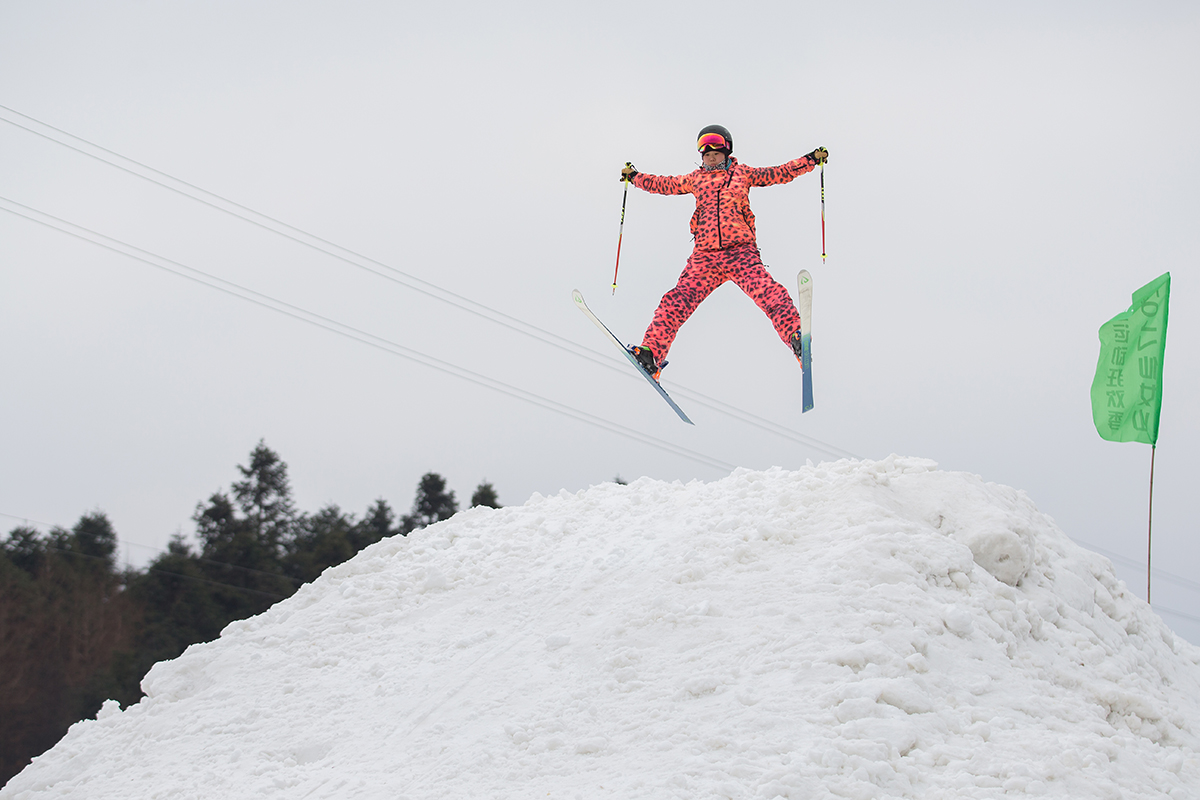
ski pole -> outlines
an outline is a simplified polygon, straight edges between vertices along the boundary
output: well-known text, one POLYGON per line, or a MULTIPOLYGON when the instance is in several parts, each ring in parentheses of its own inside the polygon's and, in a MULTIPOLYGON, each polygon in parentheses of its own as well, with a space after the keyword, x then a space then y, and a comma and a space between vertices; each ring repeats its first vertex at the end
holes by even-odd
POLYGON ((824 171, 824 161, 822 161, 820 175, 821 203, 821 220, 822 242, 822 259, 824 265, 826 258, 825 227, 825 196, 824 179, 823 175, 824 171))
MULTIPOLYGON (((621 213, 617 252, 616 255, 616 263, 614 269, 614 277, 612 286, 614 296, 617 286, 617 276, 619 268, 619 261, 621 246, 623 235, 623 228, 628 190, 629 180, 623 180, 624 186, 624 190, 621 213)), ((626 162, 626 167, 632 167, 631 162, 626 162)))

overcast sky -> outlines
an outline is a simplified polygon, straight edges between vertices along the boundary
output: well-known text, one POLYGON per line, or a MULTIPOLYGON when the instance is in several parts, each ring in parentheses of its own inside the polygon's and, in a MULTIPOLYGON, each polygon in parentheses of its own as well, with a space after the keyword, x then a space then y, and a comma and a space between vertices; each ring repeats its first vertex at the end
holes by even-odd
POLYGON ((260 438, 287 462, 298 507, 310 513, 331 502, 359 514, 379 496, 406 512, 421 474, 437 470, 465 502, 481 480, 492 481, 505 505, 613 479, 716 480, 734 468, 795 467, 843 456, 917 455, 1024 490, 1075 539, 1114 555, 1119 574, 1143 596, 1150 448, 1102 441, 1092 425, 1089 395, 1102 323, 1128 307, 1132 291, 1168 270, 1173 278, 1154 514, 1155 600, 1174 629, 1200 643, 1200 555, 1194 499, 1200 479, 1198 259, 1200 8, 1187 2, 649 3, 0 2, 0 515, 3 532, 25 521, 69 526, 91 509, 109 514, 133 564, 144 564, 175 532, 192 535, 195 505, 230 484, 260 438), (764 262, 791 291, 799 268, 813 272, 815 410, 800 416, 800 372, 762 313, 731 284, 714 294, 680 332, 663 382, 697 424, 684 426, 571 304, 575 287, 620 336, 637 340, 690 253, 691 198, 629 193, 618 292, 611 294, 625 160, 653 174, 681 174, 695 168, 694 134, 714 121, 731 129, 741 161, 766 167, 827 146, 828 261, 822 264, 818 175, 752 192, 764 262))

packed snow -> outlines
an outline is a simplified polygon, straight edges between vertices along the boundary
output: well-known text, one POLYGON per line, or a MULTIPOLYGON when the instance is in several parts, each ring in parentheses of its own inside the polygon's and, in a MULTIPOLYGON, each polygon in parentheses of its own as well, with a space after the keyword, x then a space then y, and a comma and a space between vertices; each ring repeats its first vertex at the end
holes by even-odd
POLYGON ((1125 588, 1107 560, 1074 544, 1023 493, 921 460, 894 456, 880 461, 844 461, 796 470, 737 471, 719 482, 606 484, 498 510, 476 508, 416 533, 379 542, 260 616, 229 625, 220 638, 154 667, 142 683, 148 697, 123 711, 111 701, 0 790, 0 798, 522 798, 984 798, 1022 796, 1069 798, 1200 798, 1200 650, 1173 635, 1148 606, 1125 588))

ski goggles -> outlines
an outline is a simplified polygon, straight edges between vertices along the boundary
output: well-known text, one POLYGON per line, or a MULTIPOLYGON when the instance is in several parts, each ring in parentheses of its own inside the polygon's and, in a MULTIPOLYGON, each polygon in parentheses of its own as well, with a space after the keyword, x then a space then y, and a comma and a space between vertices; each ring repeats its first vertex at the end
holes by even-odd
POLYGON ((728 151, 730 149, 725 138, 721 134, 715 133, 707 133, 700 137, 697 143, 697 150, 702 153, 712 150, 728 151))

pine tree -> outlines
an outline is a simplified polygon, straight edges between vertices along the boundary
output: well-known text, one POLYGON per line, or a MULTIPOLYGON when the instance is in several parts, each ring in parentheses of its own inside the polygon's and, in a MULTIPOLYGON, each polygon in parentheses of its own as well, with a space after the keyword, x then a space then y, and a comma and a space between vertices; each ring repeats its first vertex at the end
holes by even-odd
POLYGON ((357 552, 372 544, 399 532, 395 527, 395 515, 386 500, 380 498, 368 509, 364 517, 355 527, 352 533, 352 542, 357 552))
POLYGON ((83 516, 70 532, 58 527, 44 538, 31 528, 17 528, 0 547, 0 676, 4 676, 0 700, 0 784, 60 738, 72 723, 94 714, 113 686, 111 667, 115 654, 129 646, 135 613, 123 584, 123 577, 112 568, 117 536, 105 514, 98 511, 83 516))
POLYGON ((100 563, 94 563, 91 567, 110 571, 116 568, 114 557, 117 547, 117 536, 111 523, 103 512, 96 511, 83 516, 72 529, 70 539, 72 551, 88 559, 98 559, 100 563))
POLYGON ((356 551, 351 540, 355 525, 352 515, 344 515, 337 505, 331 504, 314 515, 305 516, 297 527, 295 535, 290 542, 287 560, 289 574, 303 582, 314 581, 326 568, 347 561, 356 551))
POLYGON ((199 504, 193 517, 202 546, 202 572, 207 579, 223 585, 214 587, 212 595, 227 623, 261 612, 278 600, 291 595, 296 589, 296 582, 285 575, 285 552, 295 535, 299 521, 292 502, 286 464, 261 441, 251 453, 249 466, 237 466, 244 479, 233 484, 235 502, 222 492, 213 493, 206 506, 199 504))
POLYGON ((475 490, 471 499, 471 507, 483 506, 493 508, 501 508, 496 491, 493 485, 485 480, 475 490))
POLYGON ((36 576, 45 561, 46 555, 46 545, 37 530, 31 527, 22 526, 14 529, 10 532, 7 540, 0 545, 0 551, 11 563, 31 576, 36 576))
POLYGON ((245 480, 233 483, 234 495, 253 532, 256 539, 278 556, 282 554, 296 523, 296 514, 291 497, 291 491, 287 476, 287 466, 277 454, 270 450, 261 439, 251 454, 249 466, 238 468, 245 480))
POLYGON ((404 517, 402 525, 402 533, 406 534, 410 532, 449 518, 457 512, 458 508, 454 491, 447 491, 445 478, 433 472, 424 475, 419 482, 412 513, 404 517))
POLYGON ((202 545, 201 554, 205 559, 256 569, 269 565, 267 555, 262 552, 257 539, 244 519, 239 518, 233 503, 224 492, 216 492, 209 498, 207 506, 199 503, 192 518, 196 525, 197 535, 202 545))

